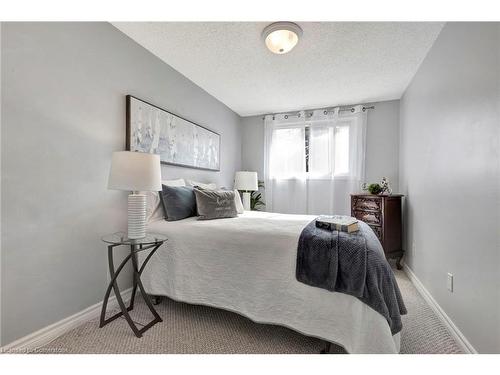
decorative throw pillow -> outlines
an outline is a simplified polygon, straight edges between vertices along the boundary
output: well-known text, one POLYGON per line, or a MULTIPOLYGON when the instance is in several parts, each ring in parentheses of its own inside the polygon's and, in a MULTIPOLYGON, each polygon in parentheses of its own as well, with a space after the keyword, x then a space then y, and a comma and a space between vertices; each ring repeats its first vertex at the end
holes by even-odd
POLYGON ((201 189, 210 190, 215 190, 217 187, 215 183, 208 183, 208 184, 195 181, 191 180, 187 180, 187 185, 189 186, 196 187, 200 187, 201 189))
POLYGON ((163 207, 166 215, 165 218, 168 221, 174 221, 179 220, 196 215, 196 199, 192 187, 184 186, 174 187, 162 185, 162 191, 160 195, 163 207))
MULTIPOLYGON (((166 218, 160 196, 158 192, 147 191, 142 193, 146 195, 146 218, 147 222, 153 221, 166 218)), ((163 180, 162 183, 163 185, 172 186, 186 186, 184 179, 180 179, 170 180, 163 180)))
POLYGON ((199 217, 199 220, 205 220, 223 218, 230 218, 238 216, 235 203, 235 191, 213 190, 208 190, 196 188, 194 190, 196 201, 196 205, 199 217))
MULTIPOLYGON (((236 189, 234 189, 235 197, 235 204, 236 210, 238 214, 243 214, 244 212, 244 207, 242 203, 241 197, 239 191, 236 189)), ((220 190, 228 191, 232 191, 230 189, 223 187, 221 187, 220 190)))

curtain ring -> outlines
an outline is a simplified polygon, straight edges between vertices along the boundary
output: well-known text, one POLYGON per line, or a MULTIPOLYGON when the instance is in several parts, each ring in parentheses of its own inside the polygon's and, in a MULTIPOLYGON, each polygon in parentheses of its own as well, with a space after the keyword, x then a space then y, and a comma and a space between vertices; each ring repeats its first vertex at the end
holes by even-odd
POLYGON ((352 112, 350 113, 352 113, 356 112, 355 111, 354 107, 353 109, 352 107, 350 111, 352 112))
POLYGON ((366 111, 366 107, 362 107, 362 111, 365 112, 366 111))
POLYGON ((300 112, 298 115, 298 118, 302 117, 301 116, 300 112))
POLYGON ((328 111, 326 110, 323 111, 324 115, 327 115, 328 111))
POLYGON ((273 122, 275 120, 275 116, 273 114, 273 118, 272 116, 273 122))
POLYGON ((284 118, 287 119, 288 119, 288 115, 285 115, 284 118))

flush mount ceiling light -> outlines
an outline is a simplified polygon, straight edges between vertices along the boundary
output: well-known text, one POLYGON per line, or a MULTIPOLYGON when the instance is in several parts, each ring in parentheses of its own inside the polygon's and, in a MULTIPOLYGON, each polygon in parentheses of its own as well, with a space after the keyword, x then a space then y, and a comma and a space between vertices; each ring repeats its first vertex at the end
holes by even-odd
POLYGON ((284 54, 292 50, 298 42, 299 38, 302 34, 302 29, 297 24, 290 22, 277 22, 269 25, 263 30, 262 37, 268 49, 275 54, 284 54))

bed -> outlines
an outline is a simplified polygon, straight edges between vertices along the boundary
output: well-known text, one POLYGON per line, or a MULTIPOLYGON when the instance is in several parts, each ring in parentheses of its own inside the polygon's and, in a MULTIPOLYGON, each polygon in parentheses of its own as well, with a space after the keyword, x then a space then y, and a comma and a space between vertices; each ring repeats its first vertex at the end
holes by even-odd
POLYGON ((316 216, 282 214, 253 211, 246 211, 235 218, 201 221, 194 217, 172 222, 157 220, 148 223, 148 231, 168 235, 168 242, 158 250, 144 272, 142 280, 147 292, 152 295, 166 296, 177 301, 210 306, 236 312, 256 322, 286 326, 303 334, 323 339, 341 346, 349 353, 399 353, 400 333, 392 335, 388 324, 383 316, 356 298, 349 295, 312 287, 298 282, 295 277, 297 242, 302 229, 316 216))

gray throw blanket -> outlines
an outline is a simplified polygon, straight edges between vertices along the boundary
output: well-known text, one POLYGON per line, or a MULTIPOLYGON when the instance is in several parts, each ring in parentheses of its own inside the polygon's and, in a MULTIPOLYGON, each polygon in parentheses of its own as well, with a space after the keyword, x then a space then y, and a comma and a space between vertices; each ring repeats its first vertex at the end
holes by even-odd
POLYGON ((385 257, 381 244, 373 231, 366 223, 358 221, 360 228, 359 232, 348 233, 317 228, 314 220, 303 229, 299 239, 296 270, 297 280, 308 285, 351 295, 357 298, 384 316, 389 325, 393 335, 402 330, 401 316, 407 313, 400 291, 391 268, 385 257))

